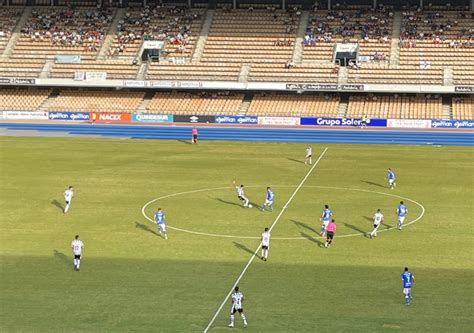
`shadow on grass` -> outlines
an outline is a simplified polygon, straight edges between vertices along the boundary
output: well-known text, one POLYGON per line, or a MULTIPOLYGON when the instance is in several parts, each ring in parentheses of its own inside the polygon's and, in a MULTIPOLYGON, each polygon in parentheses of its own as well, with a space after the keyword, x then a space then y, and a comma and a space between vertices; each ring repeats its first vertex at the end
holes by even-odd
POLYGON ((240 204, 235 202, 225 200, 221 198, 213 198, 213 199, 218 201, 229 205, 233 205, 238 206, 243 208, 244 207, 240 204))
POLYGON ((295 220, 291 220, 296 226, 304 228, 316 234, 320 234, 318 233, 320 232, 310 226, 306 224, 295 220))
POLYGON ((302 164, 304 164, 304 161, 291 158, 287 158, 287 160, 302 164))
POLYGON ((368 237, 367 232, 354 225, 346 223, 344 223, 345 226, 358 232, 363 235, 365 236, 363 237, 368 237))
POLYGON ((71 259, 63 253, 60 252, 55 249, 54 248, 53 253, 54 257, 60 261, 61 261, 66 264, 68 264, 68 265, 72 263, 73 262, 69 260, 71 259))
POLYGON ((64 211, 64 207, 62 205, 58 200, 52 200, 51 203, 53 205, 60 209, 62 211, 64 211))
POLYGON ((233 242, 234 246, 239 249, 248 253, 252 255, 254 254, 254 251, 253 251, 244 245, 236 242, 234 240, 233 242))
POLYGON ((177 141, 188 145, 192 145, 193 143, 191 141, 185 140, 177 140, 177 141))
POLYGON ((135 227, 147 232, 151 233, 157 236, 159 236, 159 235, 156 231, 152 229, 147 225, 136 222, 135 223, 135 227))
POLYGON ((381 188, 385 188, 387 187, 381 184, 369 181, 362 180, 360 181, 369 185, 376 186, 381 188))
POLYGON ((303 232, 300 232, 301 236, 315 243, 320 247, 324 246, 324 242, 319 240, 318 239, 307 234, 303 232))

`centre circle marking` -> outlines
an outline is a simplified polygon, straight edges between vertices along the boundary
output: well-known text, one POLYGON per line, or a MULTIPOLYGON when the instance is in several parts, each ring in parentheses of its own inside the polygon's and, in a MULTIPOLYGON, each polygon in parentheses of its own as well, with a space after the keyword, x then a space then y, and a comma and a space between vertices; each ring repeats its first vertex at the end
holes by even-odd
MULTIPOLYGON (((310 188, 331 189, 370 193, 387 196, 398 198, 413 203, 421 208, 421 214, 413 220, 404 224, 405 227, 413 224, 422 219, 425 213, 425 207, 420 203, 412 199, 395 194, 363 189, 312 185, 307 185, 303 187, 310 188)), ((152 223, 154 223, 153 219, 146 215, 145 211, 148 206, 157 201, 173 197, 190 194, 204 192, 226 189, 235 189, 232 187, 226 186, 224 187, 219 187, 186 191, 162 196, 151 200, 144 205, 141 210, 143 216, 152 223)), ((173 230, 196 235, 221 238, 246 239, 260 239, 260 237, 248 236, 242 236, 223 234, 208 233, 190 230, 166 225, 166 227, 173 230)), ((272 237, 272 240, 308 240, 306 237, 272 237)), ((339 238, 362 236, 365 234, 359 233, 349 234, 337 236, 339 238)), ((276 185, 271 188, 283 188, 296 187, 292 185, 276 185)), ((266 187, 267 185, 253 185, 245 187, 249 188, 253 188, 266 187)), ((386 229, 378 231, 379 233, 397 229, 394 227, 390 227, 386 229)), ((316 238, 324 238, 319 236, 316 238)))

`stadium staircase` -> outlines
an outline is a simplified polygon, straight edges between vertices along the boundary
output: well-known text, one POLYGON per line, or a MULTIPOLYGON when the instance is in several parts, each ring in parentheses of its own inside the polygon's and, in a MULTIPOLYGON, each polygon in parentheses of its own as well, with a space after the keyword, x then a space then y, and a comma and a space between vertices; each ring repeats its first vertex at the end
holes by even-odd
POLYGON ((195 62, 200 61, 201 58, 204 50, 205 44, 207 40, 210 29, 215 11, 213 10, 208 10, 206 13, 206 17, 201 30, 198 40, 197 39, 195 50, 192 57, 192 62, 195 62))
POLYGON ((309 16, 309 11, 303 11, 301 16, 296 38, 292 57, 292 61, 296 64, 300 64, 302 62, 303 54, 303 36, 305 35, 307 26, 308 26, 309 16))
POLYGON ((339 118, 343 118, 346 116, 348 108, 348 98, 347 96, 343 96, 340 101, 339 104, 337 116, 339 118))
POLYGON ((97 59, 102 60, 106 59, 108 55, 108 52, 116 36, 117 32, 117 27, 118 23, 125 15, 126 10, 125 8, 121 8, 116 11, 116 12, 113 20, 104 41, 98 53, 97 58, 97 59))
POLYGON ((54 60, 47 60, 44 65, 43 68, 40 73, 39 78, 48 78, 50 75, 51 70, 54 64, 54 60))
POLYGON ((148 69, 148 67, 149 63, 146 61, 142 63, 141 64, 136 77, 136 80, 145 80, 148 69))
POLYGON ((239 110, 237 114, 239 116, 245 116, 250 106, 252 99, 252 95, 245 95, 243 100, 239 108, 239 110))
POLYGON ((59 90, 53 90, 47 99, 42 103, 38 109, 38 111, 45 112, 49 111, 49 106, 54 102, 55 98, 59 96, 60 92, 59 90))
POLYGON ((251 65, 249 64, 242 64, 241 69, 239 73, 239 75, 238 82, 242 83, 246 83, 248 78, 249 73, 251 68, 251 65))
POLYGON ((451 67, 446 67, 445 69, 444 67, 443 78, 444 85, 449 86, 453 85, 453 68, 451 67))
POLYGON ((5 48, 3 53, 1 56, 2 58, 6 58, 10 57, 17 42, 20 37, 21 33, 21 28, 24 26, 28 19, 31 13, 32 9, 31 7, 26 7, 23 11, 22 15, 14 29, 9 41, 5 48))
POLYGON ((347 83, 348 79, 348 72, 347 67, 343 66, 339 68, 338 78, 338 82, 339 84, 343 84, 347 83))
POLYGON ((395 12, 394 13, 393 20, 392 33, 391 40, 390 63, 391 66, 396 66, 399 64, 400 54, 399 38, 400 34, 401 24, 401 12, 397 11, 395 12))
POLYGON ((150 103, 154 95, 154 92, 152 91, 147 91, 143 99, 139 105, 136 110, 137 113, 146 113, 147 111, 147 107, 150 103))
POLYGON ((452 98, 450 97, 443 97, 443 99, 442 104, 443 102, 442 109, 442 116, 443 120, 449 120, 453 118, 452 115, 452 98))

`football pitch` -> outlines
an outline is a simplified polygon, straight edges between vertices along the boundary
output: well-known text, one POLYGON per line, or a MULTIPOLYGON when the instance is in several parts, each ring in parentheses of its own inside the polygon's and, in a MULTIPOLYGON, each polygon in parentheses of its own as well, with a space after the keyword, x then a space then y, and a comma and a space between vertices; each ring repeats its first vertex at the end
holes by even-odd
MULTIPOLYGON (((471 332, 473 328, 473 247, 474 149, 467 147, 455 147, 359 145, 313 145, 313 165, 303 164, 306 144, 264 143, 200 142, 197 146, 183 141, 156 141, 59 138, 1 137, 0 244, 0 331, 5 332, 96 332, 100 331, 181 332, 203 332, 217 313, 208 332, 228 331, 230 300, 217 312, 239 276, 249 332, 471 332), (324 248, 324 240, 319 235, 319 217, 325 204, 329 204, 338 225, 332 248, 324 248), (405 306, 400 275, 406 265, 414 275, 413 305, 405 306), (273 226, 268 262, 252 257, 258 247, 263 228, 273 226), (163 239, 149 220, 159 206, 166 212, 169 240, 163 239), (84 241, 84 252, 80 272, 73 271, 71 242, 76 234, 84 241), (244 209, 236 195, 232 180, 245 185, 247 195, 254 208, 244 209), (396 230, 396 207, 402 199, 409 209, 403 231, 396 230), (386 219, 375 239, 367 237, 372 228, 372 217, 379 207, 386 219), (275 191, 274 212, 260 212, 268 185, 275 191), (63 215, 64 200, 62 194, 68 185, 73 185, 75 194, 69 213, 63 215), (390 166, 397 176, 397 187, 390 191, 384 178, 390 166)), ((240 317, 236 314, 235 331, 244 330, 240 317)))

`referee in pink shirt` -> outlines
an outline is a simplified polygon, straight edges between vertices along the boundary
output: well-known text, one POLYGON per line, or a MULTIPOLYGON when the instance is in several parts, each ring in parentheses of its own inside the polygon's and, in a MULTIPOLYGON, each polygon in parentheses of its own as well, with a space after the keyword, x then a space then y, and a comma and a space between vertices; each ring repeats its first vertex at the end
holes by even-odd
POLYGON ((192 142, 193 144, 197 144, 198 131, 196 127, 193 127, 192 130, 192 142))
POLYGON ((330 247, 331 244, 334 237, 334 235, 336 231, 336 226, 335 219, 332 219, 331 221, 326 228, 327 238, 325 245, 326 248, 330 247))

